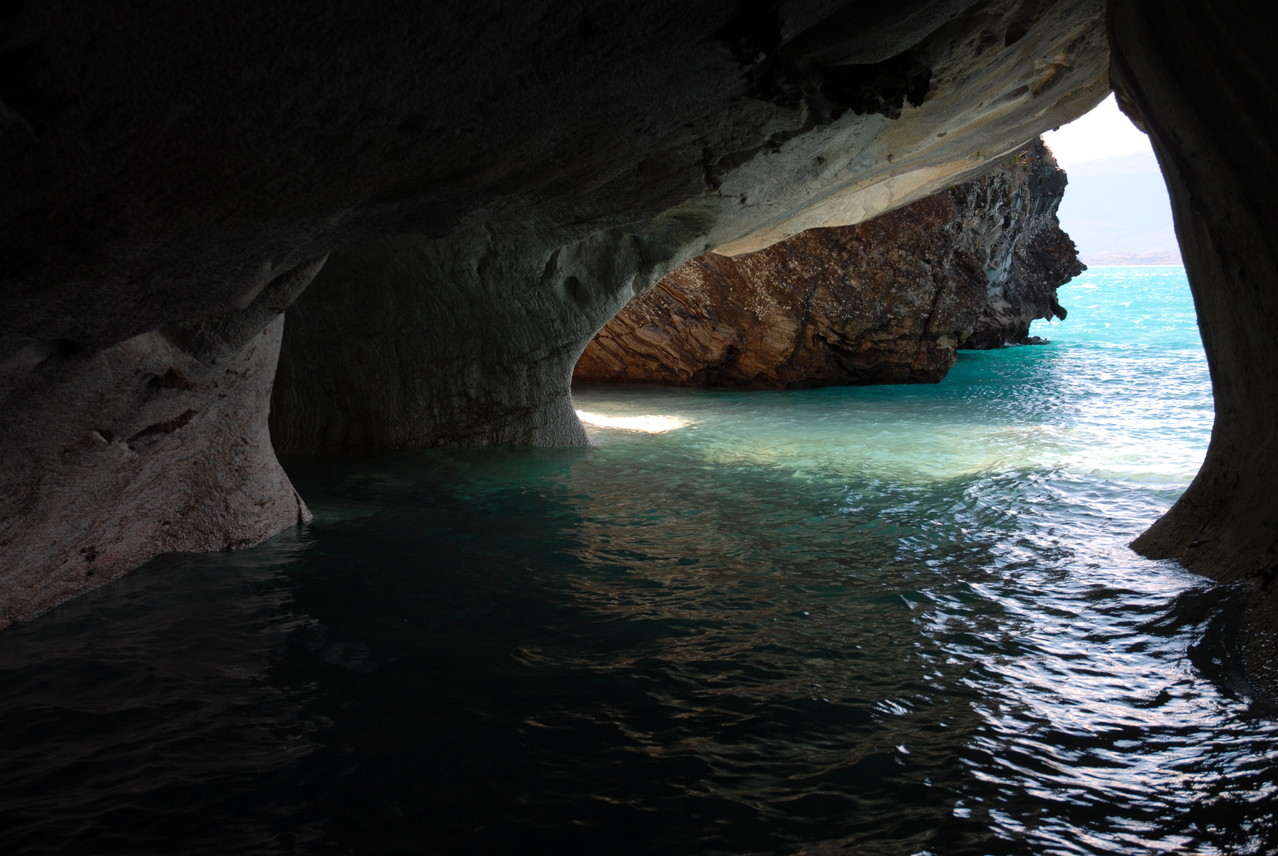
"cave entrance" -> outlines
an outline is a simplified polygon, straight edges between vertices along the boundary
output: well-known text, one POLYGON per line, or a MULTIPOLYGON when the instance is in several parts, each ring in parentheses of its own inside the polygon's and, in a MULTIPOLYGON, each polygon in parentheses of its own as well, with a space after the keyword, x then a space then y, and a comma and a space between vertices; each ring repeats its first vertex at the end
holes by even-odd
POLYGON ((1119 108, 1112 94, 1093 110, 1062 128, 1044 134, 1043 139, 1069 178, 1068 189, 1057 212, 1062 226, 1078 246, 1081 259, 1087 266, 1183 265, 1165 183, 1148 137, 1134 126, 1119 108))
MULTIPOLYGON (((1192 480, 1205 455, 1213 418, 1210 382, 1163 179, 1147 137, 1120 111, 1113 94, 1086 116, 1043 137, 1052 155, 1030 145, 982 177, 857 227, 812 230, 757 253, 731 259, 713 254, 691 261, 634 301, 594 339, 576 368, 578 412, 597 439, 625 430, 654 432, 725 425, 713 412, 715 398, 596 386, 621 382, 691 388, 764 389, 883 385, 818 395, 822 406, 839 402, 829 414, 782 420, 775 430, 792 433, 791 441, 762 439, 763 447, 833 460, 850 453, 853 468, 965 473, 1006 463, 1009 447, 988 448, 978 436, 928 427, 931 415, 909 417, 911 403, 945 401, 964 410, 960 420, 980 436, 985 413, 989 426, 1004 426, 1004 414, 986 411, 995 384, 1004 383, 1013 425, 1028 413, 1034 425, 1010 458, 1163 485, 1174 495, 1192 480), (1032 342, 1049 346, 1019 354, 980 354, 966 350, 1032 342), (895 402, 898 413, 866 424, 862 413, 895 402), (954 365, 954 374, 935 390, 901 384, 940 381, 954 365), (961 307, 985 303, 978 320, 961 307), (1088 270, 1076 265, 1072 237, 1088 270), (1070 173, 1066 180, 1051 162, 1051 155, 1070 173), (806 448, 829 441, 838 451, 806 448), (884 435, 877 426, 903 420, 884 435), (1068 237, 1055 228, 1057 211, 1068 237)), ((774 405, 769 396, 719 396, 739 415, 753 404, 761 408, 760 437, 774 405)), ((808 408, 804 397, 788 396, 784 407, 808 408)), ((734 442, 736 453, 746 454, 751 442, 734 442)), ((1129 540, 1148 523, 1135 520, 1129 540)))

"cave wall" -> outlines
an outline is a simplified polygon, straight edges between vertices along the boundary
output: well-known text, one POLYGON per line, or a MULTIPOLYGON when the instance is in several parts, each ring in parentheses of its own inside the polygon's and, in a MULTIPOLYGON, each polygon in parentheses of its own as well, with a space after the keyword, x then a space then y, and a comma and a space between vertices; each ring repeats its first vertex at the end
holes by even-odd
POLYGON ((0 375, 0 409, 5 413, 0 448, 0 626, 31 616, 84 591, 109 582, 162 552, 223 550, 250 545, 311 516, 273 454, 266 416, 283 326, 282 310, 309 282, 325 260, 320 259, 283 273, 264 286, 243 308, 184 324, 171 324, 95 350, 67 340, 11 358, 0 375))
POLYGON ((1273 116, 1278 115, 1278 61, 1265 30, 1252 25, 1269 7, 1249 2, 1163 4, 1141 0, 1111 0, 1109 30, 1114 56, 1112 74, 1121 107, 1149 134, 1168 184, 1176 228, 1193 294, 1213 385, 1215 420, 1209 449, 1201 471, 1172 509, 1132 545, 1146 556, 1175 559, 1192 570, 1254 590, 1243 619, 1243 647, 1248 673, 1272 690, 1278 686, 1278 377, 1275 370, 1274 330, 1278 328, 1278 244, 1273 236, 1278 217, 1278 168, 1275 164, 1273 116))
POLYGON ((979 177, 856 225, 808 230, 760 251, 733 258, 711 253, 691 260, 666 276, 651 290, 632 299, 591 341, 574 368, 575 381, 601 383, 656 383, 681 386, 757 389, 806 388, 831 385, 940 381, 954 364, 958 348, 991 348, 1026 339, 1032 320, 1065 315, 1056 301, 1056 288, 1082 270, 1073 244, 1055 217, 1067 180, 1048 150, 1037 140, 979 177))
MULTIPOLYGON (((441 241, 403 235, 348 248, 332 258, 306 296, 291 309, 270 417, 276 449, 291 453, 352 452, 437 446, 529 445, 550 446, 585 445, 589 441, 571 403, 568 377, 584 343, 651 274, 651 258, 663 258, 673 250, 660 244, 663 232, 651 222, 643 234, 613 229, 550 249, 545 237, 555 229, 482 227, 441 241)), ((683 233, 677 217, 664 234, 676 242, 683 233)))

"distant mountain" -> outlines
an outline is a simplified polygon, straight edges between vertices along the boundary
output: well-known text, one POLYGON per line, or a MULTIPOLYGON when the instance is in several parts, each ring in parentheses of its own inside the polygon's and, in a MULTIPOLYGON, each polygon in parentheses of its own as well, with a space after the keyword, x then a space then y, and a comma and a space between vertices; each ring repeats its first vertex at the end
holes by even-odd
POLYGON ((1136 174, 1149 174, 1161 176, 1160 169, 1152 152, 1136 152, 1105 158, 1095 159, 1072 165, 1067 171, 1070 176, 1131 175, 1136 174))
POLYGON ((1090 267, 1127 265, 1182 265, 1183 263, 1179 250, 1142 253, 1120 253, 1094 252, 1082 258, 1083 262, 1090 267))
POLYGON ((1138 264, 1180 264, 1180 254, 1164 182, 1153 154, 1139 153, 1085 162, 1068 168, 1068 183, 1058 214, 1062 227, 1078 245, 1080 258, 1089 265, 1138 264))

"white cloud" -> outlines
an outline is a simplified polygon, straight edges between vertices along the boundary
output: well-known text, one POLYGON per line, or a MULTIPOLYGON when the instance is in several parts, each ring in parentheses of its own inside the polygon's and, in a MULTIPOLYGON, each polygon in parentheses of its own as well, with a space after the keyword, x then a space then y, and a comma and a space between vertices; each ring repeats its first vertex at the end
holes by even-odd
POLYGON ((1086 264, 1117 264, 1153 256, 1168 260, 1177 259, 1178 249, 1166 189, 1148 138, 1120 112, 1112 95, 1091 112, 1057 131, 1042 135, 1068 176, 1068 184, 1057 213, 1062 227, 1073 238, 1086 264))

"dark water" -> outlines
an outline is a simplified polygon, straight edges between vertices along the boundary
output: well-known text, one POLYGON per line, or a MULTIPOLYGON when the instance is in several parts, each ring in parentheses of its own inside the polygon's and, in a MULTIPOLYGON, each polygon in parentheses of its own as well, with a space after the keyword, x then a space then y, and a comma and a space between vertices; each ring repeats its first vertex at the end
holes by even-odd
POLYGON ((966 355, 943 385, 746 395, 650 390, 580 390, 583 411, 669 429, 659 434, 600 428, 596 449, 441 451, 344 462, 288 464, 318 520, 249 551, 169 558, 0 637, 0 853, 114 854, 445 853, 1261 854, 1278 852, 1278 730, 1273 711, 1249 702, 1234 673, 1228 618, 1235 596, 1168 563, 1144 561, 1124 546, 1180 493, 1200 462, 1210 424, 1210 396, 1180 270, 1100 269, 1063 291, 1071 319, 1046 329, 1053 345, 966 355))

